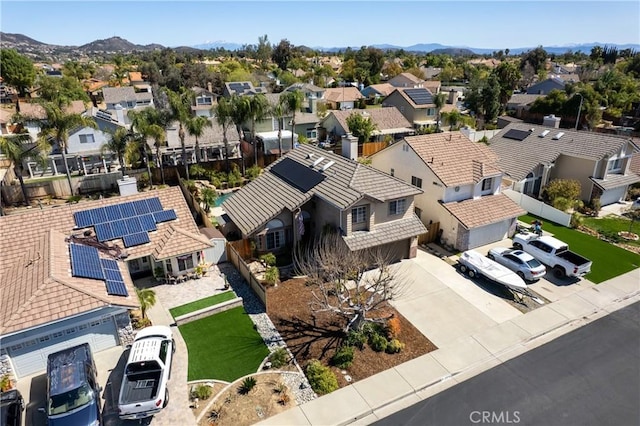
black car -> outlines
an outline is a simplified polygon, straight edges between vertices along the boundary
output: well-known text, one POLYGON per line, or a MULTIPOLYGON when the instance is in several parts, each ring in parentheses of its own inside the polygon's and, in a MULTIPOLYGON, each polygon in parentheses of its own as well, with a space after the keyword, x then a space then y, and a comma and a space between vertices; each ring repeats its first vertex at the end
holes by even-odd
POLYGON ((21 426, 22 422, 22 413, 24 410, 25 406, 23 397, 17 389, 13 389, 5 392, 0 393, 0 426, 21 426))

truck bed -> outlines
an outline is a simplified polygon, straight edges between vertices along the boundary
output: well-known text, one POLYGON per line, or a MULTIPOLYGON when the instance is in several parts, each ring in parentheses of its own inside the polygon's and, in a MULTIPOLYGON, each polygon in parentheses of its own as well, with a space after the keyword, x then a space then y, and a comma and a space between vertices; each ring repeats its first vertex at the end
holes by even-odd
POLYGON ((160 379, 161 371, 155 371, 128 375, 123 378, 123 382, 122 391, 120 397, 120 405, 125 405, 152 400, 156 398, 160 379))
POLYGON ((582 256, 574 252, 570 251, 566 251, 561 253, 557 254, 558 257, 563 259, 579 267, 584 265, 590 262, 589 260, 582 256))

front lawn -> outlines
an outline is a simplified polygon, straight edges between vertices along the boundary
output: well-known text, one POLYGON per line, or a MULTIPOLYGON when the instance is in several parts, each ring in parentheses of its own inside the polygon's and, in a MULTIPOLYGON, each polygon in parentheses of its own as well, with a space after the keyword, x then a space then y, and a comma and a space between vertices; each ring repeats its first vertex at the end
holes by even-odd
POLYGON ((260 335, 254 328, 253 323, 242 307, 238 307, 218 314, 179 326, 180 331, 187 345, 189 357, 188 374, 188 380, 216 379, 231 382, 243 376, 256 372, 260 364, 269 352, 260 335))
POLYGON ((236 296, 233 291, 229 291, 222 293, 202 299, 183 305, 173 308, 169 310, 171 314, 174 319, 182 315, 189 313, 227 301, 235 298, 236 296))
MULTIPOLYGON (((640 246, 640 241, 625 240, 617 236, 620 231, 628 232, 632 221, 630 219, 613 215, 610 215, 605 217, 599 218, 585 217, 583 220, 583 225, 605 236, 609 239, 618 239, 626 244, 637 246, 640 246)), ((640 233, 640 221, 636 221, 633 225, 631 231, 636 234, 640 233)))
POLYGON ((590 274, 586 275, 587 279, 595 283, 599 283, 620 275, 640 267, 640 255, 628 251, 594 237, 572 229, 553 223, 532 215, 525 215, 518 218, 521 221, 529 224, 535 219, 540 220, 545 224, 541 227, 569 245, 569 249, 591 260, 593 263, 590 274))

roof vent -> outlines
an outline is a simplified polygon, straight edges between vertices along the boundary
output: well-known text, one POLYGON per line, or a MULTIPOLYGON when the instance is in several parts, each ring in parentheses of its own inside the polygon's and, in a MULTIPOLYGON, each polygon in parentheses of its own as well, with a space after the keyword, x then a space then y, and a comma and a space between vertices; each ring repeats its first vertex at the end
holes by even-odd
POLYGON ((314 154, 312 153, 308 153, 306 157, 306 159, 312 159, 314 154))
POLYGON ((543 138, 550 133, 550 130, 545 130, 538 136, 542 138, 543 138))
POLYGON ((529 132, 533 133, 535 130, 535 128, 531 128, 530 127, 529 132))
POLYGON ((552 139, 554 140, 558 140, 563 136, 564 136, 565 133, 564 132, 560 132, 554 136, 553 137, 552 139))
POLYGON ((322 168, 322 171, 325 171, 334 164, 335 164, 335 161, 329 161, 329 162, 325 164, 322 168))
POLYGON ((312 165, 314 167, 316 166, 325 159, 324 157, 320 157, 314 161, 312 165))

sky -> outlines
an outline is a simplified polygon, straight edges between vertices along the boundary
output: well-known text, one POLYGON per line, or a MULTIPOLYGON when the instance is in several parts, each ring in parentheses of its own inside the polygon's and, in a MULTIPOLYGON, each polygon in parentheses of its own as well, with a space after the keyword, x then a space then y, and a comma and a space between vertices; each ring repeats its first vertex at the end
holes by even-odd
POLYGON ((62 45, 80 45, 117 35, 135 44, 157 43, 167 47, 191 46, 219 40, 243 44, 257 44, 260 36, 267 35, 270 42, 275 45, 283 38, 294 44, 312 47, 337 47, 382 44, 408 46, 419 43, 438 43, 449 46, 497 49, 544 46, 558 46, 597 42, 605 44, 640 44, 640 0, 610 1, 573 0, 569 1, 542 0, 460 1, 331 1, 216 1, 134 1, 104 0, 82 1, 50 1, 0 0, 0 31, 8 33, 19 33, 44 43, 62 45))

